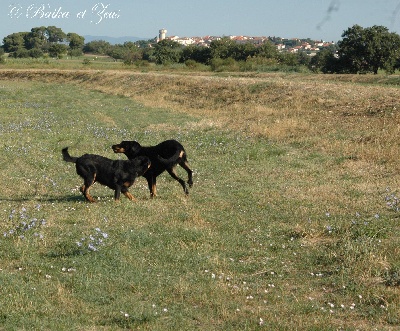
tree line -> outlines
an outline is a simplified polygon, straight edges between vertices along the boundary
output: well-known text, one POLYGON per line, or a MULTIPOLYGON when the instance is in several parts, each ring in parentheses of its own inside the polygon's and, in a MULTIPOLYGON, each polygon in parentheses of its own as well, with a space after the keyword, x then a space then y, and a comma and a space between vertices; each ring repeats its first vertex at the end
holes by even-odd
POLYGON ((128 65, 152 62, 161 65, 183 63, 190 67, 205 65, 216 71, 229 70, 282 70, 282 68, 305 68, 314 72, 331 73, 377 73, 381 70, 391 73, 400 68, 400 36, 383 26, 376 26, 365 28, 358 25, 354 25, 343 32, 342 39, 337 44, 322 49, 313 57, 303 51, 295 53, 278 51, 273 39, 267 40, 259 46, 250 42, 244 43, 239 43, 227 37, 212 41, 208 47, 194 45, 184 46, 175 41, 167 39, 157 42, 153 40, 130 42, 114 45, 102 40, 94 41, 84 44, 84 38, 75 33, 64 33, 61 29, 54 26, 33 28, 30 32, 24 32, 14 33, 4 38, 2 50, 12 57, 32 57, 37 58, 47 55, 53 57, 60 57, 66 54, 73 56, 78 56, 84 53, 107 55, 128 65))
POLYGON ((82 55, 82 48, 84 45, 84 37, 81 36, 75 33, 64 33, 61 29, 54 26, 50 26, 46 27, 43 26, 32 28, 30 32, 20 32, 11 34, 3 38, 3 44, 2 46, 3 52, 9 53, 9 57, 20 58, 28 58, 26 57, 39 58, 47 54, 52 57, 59 57, 64 54, 68 54, 71 56, 77 56, 82 55))

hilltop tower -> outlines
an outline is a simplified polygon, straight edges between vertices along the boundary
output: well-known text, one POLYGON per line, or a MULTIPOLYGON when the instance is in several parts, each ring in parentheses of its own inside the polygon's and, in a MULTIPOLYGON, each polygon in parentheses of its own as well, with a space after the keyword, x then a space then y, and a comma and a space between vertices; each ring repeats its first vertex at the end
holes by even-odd
POLYGON ((167 30, 165 29, 160 29, 159 32, 159 40, 164 40, 166 37, 167 30))

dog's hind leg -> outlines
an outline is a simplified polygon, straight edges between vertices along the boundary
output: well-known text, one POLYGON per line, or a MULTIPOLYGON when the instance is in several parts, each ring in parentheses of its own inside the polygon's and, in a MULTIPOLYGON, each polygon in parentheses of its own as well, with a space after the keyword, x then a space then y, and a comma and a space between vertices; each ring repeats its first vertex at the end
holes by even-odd
POLYGON ((94 198, 91 196, 89 191, 90 191, 92 185, 95 183, 96 179, 96 175, 94 172, 93 176, 88 175, 85 179, 84 181, 84 185, 81 187, 81 191, 84 196, 86 200, 92 203, 96 202, 94 198))
POLYGON ((179 161, 179 165, 184 169, 185 169, 188 175, 188 181, 189 187, 192 187, 193 185, 193 172, 189 167, 188 163, 185 156, 180 163, 179 161))
POLYGON ((181 185, 186 195, 190 194, 186 186, 185 181, 178 176, 176 172, 176 168, 175 167, 171 167, 173 168, 167 169, 167 170, 171 177, 178 181, 181 185))
POLYGON ((86 186, 84 192, 82 192, 86 200, 92 203, 94 203, 97 201, 91 196, 89 191, 90 191, 91 186, 87 187, 86 186))

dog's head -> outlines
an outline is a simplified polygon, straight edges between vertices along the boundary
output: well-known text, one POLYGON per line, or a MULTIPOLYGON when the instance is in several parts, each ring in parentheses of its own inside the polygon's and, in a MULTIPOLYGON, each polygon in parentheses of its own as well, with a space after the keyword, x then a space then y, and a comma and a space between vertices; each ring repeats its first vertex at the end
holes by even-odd
POLYGON ((145 156, 139 156, 130 160, 132 168, 135 169, 136 172, 138 176, 142 176, 150 167, 151 166, 151 162, 149 158, 145 156))
POLYGON ((141 146, 138 142, 134 141, 123 141, 119 144, 113 145, 112 148, 115 154, 116 153, 122 153, 126 154, 129 158, 132 158, 140 152, 141 146))

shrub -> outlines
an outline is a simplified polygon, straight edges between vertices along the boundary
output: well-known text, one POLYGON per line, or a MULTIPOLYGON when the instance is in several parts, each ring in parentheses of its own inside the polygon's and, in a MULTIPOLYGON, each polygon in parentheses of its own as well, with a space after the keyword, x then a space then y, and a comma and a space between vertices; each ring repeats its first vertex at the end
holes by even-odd
POLYGON ((239 64, 232 58, 220 59, 222 58, 213 58, 210 63, 210 64, 212 71, 220 72, 225 71, 239 71, 239 64))
POLYGON ((26 58, 30 57, 29 52, 28 50, 24 48, 21 48, 17 50, 16 51, 9 54, 10 57, 19 58, 26 58))
POLYGON ((32 48, 34 49, 29 50, 29 56, 33 58, 39 58, 43 56, 43 52, 42 50, 37 48, 32 48))
POLYGON ((72 57, 78 57, 83 55, 83 53, 81 49, 71 49, 68 51, 68 55, 72 57))

